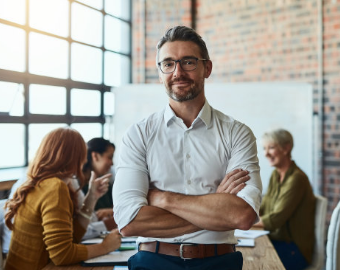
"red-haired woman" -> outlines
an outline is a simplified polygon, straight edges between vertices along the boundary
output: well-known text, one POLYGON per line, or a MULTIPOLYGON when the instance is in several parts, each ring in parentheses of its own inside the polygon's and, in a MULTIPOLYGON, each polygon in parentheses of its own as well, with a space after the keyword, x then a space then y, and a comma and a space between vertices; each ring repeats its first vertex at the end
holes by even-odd
POLYGON ((41 269, 48 264, 50 260, 56 265, 64 265, 77 263, 81 261, 111 252, 120 246, 120 236, 117 230, 113 231, 105 238, 101 244, 91 245, 84 245, 78 244, 86 230, 90 220, 92 212, 97 201, 108 189, 108 179, 103 178, 91 179, 89 185, 89 190, 80 209, 77 209, 77 201, 76 190, 72 190, 70 183, 73 177, 77 177, 82 183, 84 179, 82 167, 86 160, 86 145, 81 135, 76 131, 70 128, 59 128, 46 135, 38 149, 35 157, 28 170, 28 179, 15 193, 13 198, 6 203, 7 212, 5 216, 6 225, 13 230, 10 247, 6 262, 5 269, 41 269), (14 225, 11 221, 14 216, 14 225))

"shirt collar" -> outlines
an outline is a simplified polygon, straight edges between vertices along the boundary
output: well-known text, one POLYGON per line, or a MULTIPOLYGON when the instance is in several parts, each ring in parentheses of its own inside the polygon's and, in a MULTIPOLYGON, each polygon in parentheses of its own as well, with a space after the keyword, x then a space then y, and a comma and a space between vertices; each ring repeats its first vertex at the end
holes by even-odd
MULTIPOLYGON (((198 115, 197 118, 201 119, 208 129, 210 127, 211 121, 211 108, 207 100, 206 100, 204 105, 198 115)), ((168 104, 165 109, 164 115, 165 125, 168 126, 170 121, 176 117, 176 115, 172 109, 169 104, 168 104)), ((195 119, 194 123, 196 121, 195 119)))
POLYGON ((176 116, 171 107, 170 108, 170 104, 168 104, 165 109, 164 115, 165 125, 168 126, 170 121, 171 120, 175 118, 176 116))
POLYGON ((206 100, 204 105, 199 114, 197 118, 200 118, 206 126, 208 128, 210 127, 211 121, 211 108, 207 100, 206 100))

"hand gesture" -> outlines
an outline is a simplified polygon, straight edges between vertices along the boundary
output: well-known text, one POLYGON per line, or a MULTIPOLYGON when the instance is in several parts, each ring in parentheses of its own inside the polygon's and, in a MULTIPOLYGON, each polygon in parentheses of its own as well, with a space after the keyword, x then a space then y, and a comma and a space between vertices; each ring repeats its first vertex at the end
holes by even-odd
POLYGON ((89 185, 88 192, 89 193, 94 196, 95 199, 97 200, 101 197, 108 191, 109 183, 109 178, 110 178, 112 174, 110 173, 97 178, 97 176, 95 172, 93 171, 91 171, 91 176, 89 181, 89 185))
POLYGON ((119 248, 121 244, 121 236, 118 230, 119 229, 114 229, 104 238, 102 244, 105 249, 106 251, 107 249, 107 253, 111 252, 119 248))
POLYGON ((245 182, 246 182, 250 179, 249 172, 245 170, 239 169, 235 169, 227 174, 221 182, 217 189, 216 193, 223 193, 236 194, 246 186, 245 182))

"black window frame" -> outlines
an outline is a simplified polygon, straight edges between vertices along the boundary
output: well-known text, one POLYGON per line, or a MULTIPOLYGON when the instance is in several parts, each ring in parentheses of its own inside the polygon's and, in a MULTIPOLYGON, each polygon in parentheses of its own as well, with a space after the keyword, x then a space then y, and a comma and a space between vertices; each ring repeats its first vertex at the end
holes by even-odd
MULTIPOLYGON (((26 39, 26 59, 25 63, 26 67, 24 72, 19 72, 0 68, 0 81, 23 84, 24 88, 24 112, 23 116, 12 116, 8 113, 0 112, 0 124, 23 124, 25 132, 24 139, 24 143, 25 163, 23 167, 28 166, 28 151, 29 133, 28 128, 30 124, 46 124, 61 123, 69 125, 77 123, 101 123, 101 135, 104 136, 104 126, 108 118, 112 120, 113 116, 104 115, 104 92, 110 92, 112 87, 104 84, 105 64, 105 51, 128 57, 130 62, 129 77, 129 82, 132 82, 132 0, 124 0, 129 2, 129 7, 130 19, 128 20, 114 16, 105 12, 105 1, 103 0, 103 8, 99 10, 78 1, 72 0, 68 0, 69 4, 69 37, 63 37, 29 27, 29 1, 26 0, 26 21, 24 25, 19 24, 0 18, 0 23, 3 24, 16 27, 25 31, 26 39), (46 76, 37 75, 29 73, 29 44, 28 46, 29 34, 33 32, 67 41, 69 53, 68 66, 69 70, 67 79, 63 79, 46 76), (102 12, 103 38, 102 46, 98 47, 71 39, 71 23, 72 3, 76 3, 97 11, 102 12), (71 43, 76 43, 88 46, 102 50, 102 84, 97 84, 71 80, 71 43), (66 88, 66 115, 31 114, 29 111, 29 86, 33 84, 39 84, 51 86, 60 86, 66 88), (104 46, 105 32, 105 16, 110 16, 128 24, 130 28, 129 39, 129 54, 106 49, 104 46), (76 88, 90 90, 97 90, 101 93, 101 97, 100 101, 101 111, 99 116, 77 116, 71 115, 71 89, 76 88)), ((11 167, 0 167, 0 169, 17 168, 19 166, 11 167)))

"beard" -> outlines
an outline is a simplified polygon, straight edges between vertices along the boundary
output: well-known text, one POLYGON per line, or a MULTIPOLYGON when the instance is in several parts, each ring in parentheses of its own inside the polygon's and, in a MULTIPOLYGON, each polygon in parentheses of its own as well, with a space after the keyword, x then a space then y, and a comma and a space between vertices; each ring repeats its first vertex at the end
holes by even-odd
POLYGON ((201 81, 196 82, 190 79, 186 78, 182 76, 182 77, 178 78, 174 80, 170 81, 170 83, 165 85, 168 96, 172 99, 178 102, 183 102, 195 99, 203 90, 204 88, 204 79, 201 81), (189 90, 185 90, 180 87, 177 91, 173 89, 173 83, 178 81, 182 81, 190 83, 189 90), (185 92, 182 95, 181 92, 185 92))

